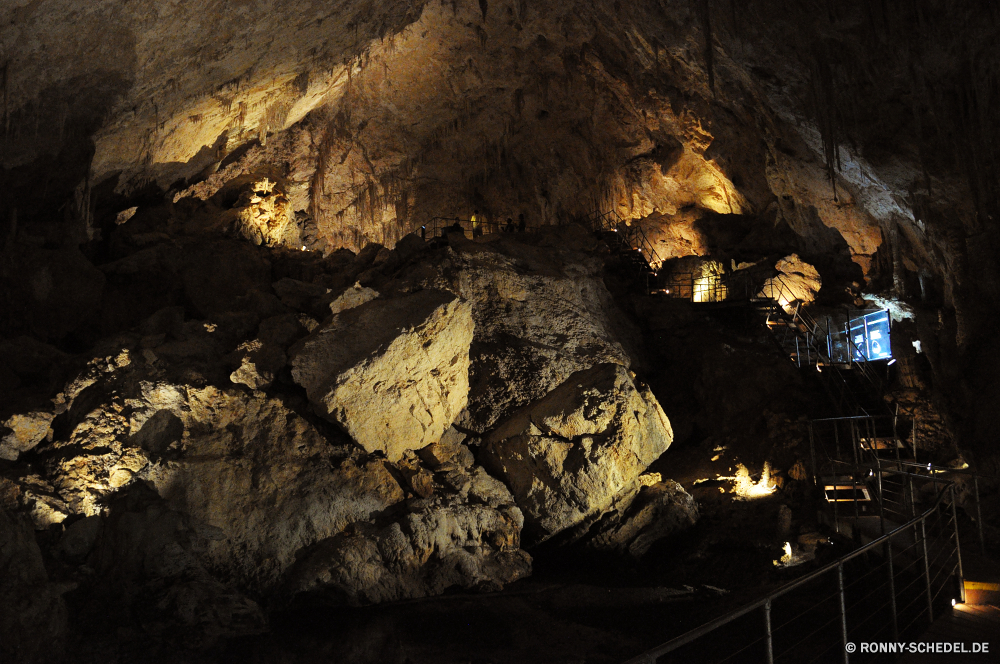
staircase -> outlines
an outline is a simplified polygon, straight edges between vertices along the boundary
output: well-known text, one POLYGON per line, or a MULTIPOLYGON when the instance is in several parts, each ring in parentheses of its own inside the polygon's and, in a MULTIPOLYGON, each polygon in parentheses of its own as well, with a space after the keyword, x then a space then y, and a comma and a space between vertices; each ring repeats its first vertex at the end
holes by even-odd
POLYGON ((655 250, 642 228, 637 224, 630 224, 613 210, 605 213, 595 212, 584 219, 583 223, 600 237, 605 240, 613 252, 617 254, 641 290, 647 294, 655 288, 658 272, 663 262, 655 250))

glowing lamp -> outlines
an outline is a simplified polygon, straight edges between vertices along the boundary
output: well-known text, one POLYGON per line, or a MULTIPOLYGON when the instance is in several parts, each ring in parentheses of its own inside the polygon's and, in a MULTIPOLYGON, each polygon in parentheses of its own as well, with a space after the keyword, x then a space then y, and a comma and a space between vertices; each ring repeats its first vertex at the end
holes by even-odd
POLYGON ((952 607, 956 606, 956 602, 957 603, 955 599, 952 599, 951 601, 951 605, 952 607))

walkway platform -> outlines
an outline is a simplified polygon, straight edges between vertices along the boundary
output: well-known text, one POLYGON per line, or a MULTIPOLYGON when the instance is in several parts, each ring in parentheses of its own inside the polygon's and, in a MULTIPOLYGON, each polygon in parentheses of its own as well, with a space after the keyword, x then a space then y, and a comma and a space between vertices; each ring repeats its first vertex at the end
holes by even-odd
POLYGON ((967 662, 1000 662, 1000 608, 990 605, 979 605, 959 604, 935 621, 925 633, 912 642, 917 643, 924 642, 939 643, 964 644, 968 650, 972 650, 974 643, 989 643, 989 652, 985 653, 962 652, 936 653, 908 653, 899 659, 900 664, 955 664, 967 662))

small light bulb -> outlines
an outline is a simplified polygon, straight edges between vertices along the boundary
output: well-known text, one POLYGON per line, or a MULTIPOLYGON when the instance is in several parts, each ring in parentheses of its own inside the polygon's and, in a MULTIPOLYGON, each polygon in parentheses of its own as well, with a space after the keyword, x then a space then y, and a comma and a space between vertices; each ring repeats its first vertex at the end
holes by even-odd
POLYGON ((957 603, 955 599, 952 599, 951 602, 951 604, 953 607, 956 606, 956 602, 957 603))

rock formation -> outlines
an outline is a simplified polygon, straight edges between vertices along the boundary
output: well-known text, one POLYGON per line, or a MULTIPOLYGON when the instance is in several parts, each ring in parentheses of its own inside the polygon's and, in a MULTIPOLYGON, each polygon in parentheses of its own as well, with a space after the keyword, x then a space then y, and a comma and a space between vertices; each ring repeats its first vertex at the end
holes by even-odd
POLYGON ((542 541, 562 531, 587 525, 621 504, 629 504, 639 489, 639 475, 668 448, 674 437, 670 424, 649 388, 635 386, 626 369, 618 365, 604 364, 570 376, 567 381, 537 402, 528 406, 497 426, 485 439, 484 460, 510 487, 526 518, 526 531, 535 541, 542 541))
POLYGON ((340 423, 357 443, 369 452, 383 451, 390 461, 398 461, 406 450, 419 449, 437 442, 466 405, 468 397, 469 346, 474 335, 470 306, 449 294, 428 290, 395 299, 378 299, 336 314, 328 325, 321 326, 293 350, 292 374, 322 415, 340 423))
POLYGON ((800 482, 808 381, 749 332, 736 333, 636 284, 673 276, 714 302, 728 293, 720 278, 740 271, 783 291, 783 306, 892 306, 900 364, 935 453, 971 451, 987 469, 996 465, 992 416, 1000 402, 994 334, 1000 290, 996 15, 972 4, 839 2, 818 11, 812 2, 659 0, 568 2, 221 2, 11 0, 0 5, 0 595, 0 658, 58 659, 63 641, 104 643, 73 653, 84 662, 124 656, 150 639, 176 659, 269 632, 275 614, 313 605, 357 606, 504 588, 532 574, 532 552, 556 550, 638 560, 705 514, 673 474, 673 440, 777 463, 800 482))

